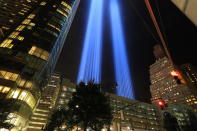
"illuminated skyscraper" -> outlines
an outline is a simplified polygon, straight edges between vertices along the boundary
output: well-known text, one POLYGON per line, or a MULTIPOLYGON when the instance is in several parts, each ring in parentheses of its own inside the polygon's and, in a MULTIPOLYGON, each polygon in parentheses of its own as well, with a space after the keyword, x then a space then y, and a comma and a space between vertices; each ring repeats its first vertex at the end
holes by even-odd
POLYGON ((173 65, 165 55, 162 54, 163 50, 161 46, 157 45, 154 48, 154 52, 156 59, 155 63, 150 66, 150 80, 151 82, 150 89, 152 97, 152 103, 157 104, 159 103, 157 102, 161 99, 170 104, 170 103, 174 104, 175 103, 180 103, 188 105, 193 108, 194 111, 197 112, 197 96, 195 91, 194 93, 193 87, 192 89, 187 81, 185 81, 185 77, 183 73, 173 65), (159 54, 158 52, 158 48, 161 52, 159 54))
POLYGON ((15 125, 16 130, 22 131, 27 124, 27 122, 36 106, 38 100, 40 96, 39 85, 43 78, 43 74, 45 74, 49 72, 53 72, 55 65, 64 43, 72 21, 80 0, 55 0, 51 1, 45 0, 20 0, 16 1, 10 0, 0 0, 1 11, 0 12, 0 96, 9 100, 14 100, 13 105, 16 108, 10 109, 10 115, 13 119, 10 120, 11 123, 15 125))

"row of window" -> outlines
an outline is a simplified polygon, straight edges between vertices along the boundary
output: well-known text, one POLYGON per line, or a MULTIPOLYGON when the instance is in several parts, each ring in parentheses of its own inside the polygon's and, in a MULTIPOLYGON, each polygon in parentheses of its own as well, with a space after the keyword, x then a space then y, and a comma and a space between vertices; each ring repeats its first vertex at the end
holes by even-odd
POLYGON ((62 1, 61 4, 70 10, 72 9, 71 6, 66 3, 67 2, 62 1))
MULTIPOLYGON (((26 120, 22 117, 20 115, 13 113, 11 113, 7 116, 12 119, 6 120, 6 122, 8 122, 16 126, 26 125, 25 124, 26 120)), ((8 130, 4 130, 2 131, 6 131, 8 130)))
POLYGON ((59 30, 61 29, 52 24, 48 23, 49 26, 57 30, 57 31, 61 31, 59 30))
POLYGON ((3 41, 0 45, 0 47, 7 48, 11 49, 11 48, 15 45, 11 44, 13 40, 9 39, 7 39, 3 41))
POLYGON ((56 11, 66 17, 68 17, 68 15, 66 13, 59 9, 56 10, 56 11))
POLYGON ((0 85, 0 93, 8 93, 10 89, 10 87, 0 85))
POLYGON ((30 92, 20 89, 16 88, 18 89, 13 89, 8 93, 7 98, 9 98, 21 100, 28 104, 32 109, 35 107, 36 103, 36 101, 32 94, 30 92))
POLYGON ((14 73, 1 70, 0 71, 0 78, 13 81, 16 81, 19 76, 19 74, 14 73))
POLYGON ((30 81, 23 79, 20 78, 20 75, 15 73, 2 70, 0 70, 0 78, 13 81, 16 81, 16 84, 21 87, 30 88, 33 86, 33 83, 30 81))
POLYGON ((0 45, 0 47, 6 48, 10 48, 10 49, 15 45, 12 44, 13 40, 13 39, 17 39, 21 41, 25 40, 24 39, 24 37, 23 36, 19 36, 20 33, 28 24, 32 26, 36 26, 35 25, 34 23, 31 23, 31 21, 35 16, 35 14, 30 14, 27 19, 26 19, 21 23, 25 25, 19 25, 16 29, 16 31, 12 32, 8 38, 9 39, 4 40, 0 45))
POLYGON ((31 55, 33 55, 40 58, 44 60, 48 60, 49 54, 48 52, 42 49, 35 46, 32 46, 32 47, 28 53, 31 55))

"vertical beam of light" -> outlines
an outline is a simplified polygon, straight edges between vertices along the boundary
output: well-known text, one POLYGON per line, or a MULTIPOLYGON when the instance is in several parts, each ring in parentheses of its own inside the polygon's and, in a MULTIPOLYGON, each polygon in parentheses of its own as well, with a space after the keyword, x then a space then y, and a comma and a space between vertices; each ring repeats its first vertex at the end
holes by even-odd
POLYGON ((116 79, 116 81, 118 85, 117 91, 117 95, 129 98, 134 98, 134 95, 132 81, 130 76, 130 72, 128 64, 127 56, 125 46, 125 42, 124 37, 121 20, 120 9, 119 11, 118 1, 116 0, 111 0, 110 3, 110 16, 112 33, 113 45, 113 50, 114 60, 115 66, 114 64, 116 79))
POLYGON ((82 81, 86 83, 89 81, 93 80, 96 83, 100 83, 101 79, 101 58, 102 50, 101 52, 102 44, 102 31, 103 5, 103 0, 91 0, 90 12, 89 15, 88 22, 86 30, 84 45, 83 47, 81 60, 78 77, 77 82, 78 83, 82 81))

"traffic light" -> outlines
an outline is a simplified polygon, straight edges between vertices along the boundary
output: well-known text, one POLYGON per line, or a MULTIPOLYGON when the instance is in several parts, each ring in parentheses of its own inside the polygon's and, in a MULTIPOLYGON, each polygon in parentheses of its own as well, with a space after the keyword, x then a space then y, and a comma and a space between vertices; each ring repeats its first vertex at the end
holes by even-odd
POLYGON ((181 75, 178 71, 173 71, 170 73, 171 75, 175 80, 177 84, 181 84, 185 83, 181 75))
POLYGON ((167 106, 167 104, 164 100, 160 99, 162 100, 158 100, 157 103, 159 107, 163 110, 165 106, 166 108, 167 106))

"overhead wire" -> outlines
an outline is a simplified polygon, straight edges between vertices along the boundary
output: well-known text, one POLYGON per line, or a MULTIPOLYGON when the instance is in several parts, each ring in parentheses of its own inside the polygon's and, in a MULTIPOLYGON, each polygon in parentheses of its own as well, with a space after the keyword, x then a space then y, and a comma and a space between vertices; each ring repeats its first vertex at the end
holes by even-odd
POLYGON ((165 30, 165 28, 161 14, 159 7, 159 4, 157 0, 155 0, 156 9, 157 9, 159 17, 159 22, 160 20, 159 24, 160 23, 162 33, 166 42, 166 44, 168 44, 167 37, 165 30))
POLYGON ((154 13, 151 5, 149 0, 145 0, 145 3, 151 18, 153 23, 154 23, 155 28, 158 34, 161 41, 162 46, 163 44, 164 50, 171 63, 173 64, 173 62, 171 56, 167 47, 166 41, 164 39, 163 35, 161 31, 158 23, 154 13))
POLYGON ((161 42, 156 38, 156 37, 153 31, 152 29, 151 31, 150 25, 148 25, 147 21, 144 19, 136 7, 134 2, 131 2, 131 0, 129 0, 129 4, 136 13, 137 15, 141 20, 141 21, 144 25, 146 29, 151 35, 156 42, 159 43, 161 42))

